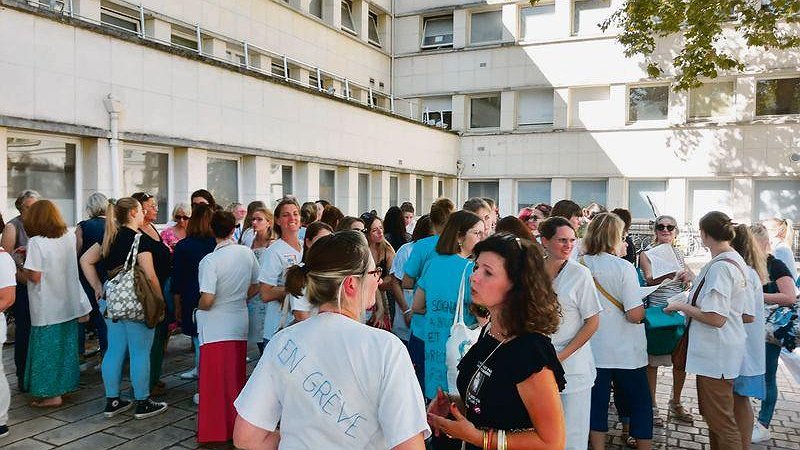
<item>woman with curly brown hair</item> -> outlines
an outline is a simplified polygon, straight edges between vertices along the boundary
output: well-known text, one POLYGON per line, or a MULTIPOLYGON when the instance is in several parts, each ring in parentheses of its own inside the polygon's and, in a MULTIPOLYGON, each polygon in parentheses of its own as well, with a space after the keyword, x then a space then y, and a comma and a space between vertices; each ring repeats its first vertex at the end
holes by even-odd
POLYGON ((436 431, 465 441, 467 450, 484 448, 513 450, 562 449, 565 444, 565 424, 559 393, 565 386, 564 372, 548 335, 555 333, 560 321, 560 309, 546 270, 541 250, 531 241, 500 232, 477 244, 473 251, 476 256, 474 272, 471 277, 472 302, 488 308, 492 320, 483 330, 479 339, 459 363, 458 387, 463 404, 449 403, 446 396, 440 394, 429 409, 429 421, 436 431), (446 418, 451 413, 454 420, 446 418))

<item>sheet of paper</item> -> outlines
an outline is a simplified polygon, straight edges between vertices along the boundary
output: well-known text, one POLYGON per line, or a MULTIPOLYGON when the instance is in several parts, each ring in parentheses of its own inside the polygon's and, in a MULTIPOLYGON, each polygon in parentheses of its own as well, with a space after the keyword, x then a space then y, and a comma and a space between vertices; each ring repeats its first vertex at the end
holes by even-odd
POLYGON ((688 292, 690 291, 683 291, 667 299, 667 304, 670 304, 678 302, 679 303, 689 303, 688 292))
POLYGON ((651 286, 640 287, 640 297, 643 299, 661 287, 660 283, 659 285, 651 286))
POLYGON ((661 244, 645 252, 651 264, 652 277, 656 279, 662 276, 683 270, 671 245, 667 244, 661 244))

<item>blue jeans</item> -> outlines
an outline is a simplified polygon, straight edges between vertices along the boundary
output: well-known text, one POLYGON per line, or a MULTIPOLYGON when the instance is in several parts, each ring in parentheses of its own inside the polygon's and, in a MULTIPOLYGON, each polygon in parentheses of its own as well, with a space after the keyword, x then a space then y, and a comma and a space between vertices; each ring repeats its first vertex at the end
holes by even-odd
POLYGON ((653 423, 652 399, 647 378, 646 366, 635 369, 618 369, 598 368, 595 383, 592 389, 591 398, 590 430, 604 433, 608 431, 608 410, 610 401, 612 380, 615 381, 615 387, 619 389, 625 398, 620 404, 627 406, 630 418, 630 436, 639 439, 652 439, 653 423))
POLYGON ((761 407, 758 416, 758 421, 767 428, 772 419, 777 399, 778 393, 776 377, 778 366, 778 361, 781 351, 781 347, 770 343, 766 343, 766 370, 765 374, 766 390, 766 394, 764 399, 761 403, 761 407))
MULTIPOLYGON (((105 318, 108 332, 108 347, 102 362, 102 375, 105 388, 106 397, 115 398, 120 396, 120 387, 123 368, 127 354, 130 353, 130 377, 135 400, 144 400, 150 397, 150 354, 155 330, 149 328, 142 322, 121 320, 116 322, 105 318)), ((103 304, 101 310, 105 309, 103 304)))

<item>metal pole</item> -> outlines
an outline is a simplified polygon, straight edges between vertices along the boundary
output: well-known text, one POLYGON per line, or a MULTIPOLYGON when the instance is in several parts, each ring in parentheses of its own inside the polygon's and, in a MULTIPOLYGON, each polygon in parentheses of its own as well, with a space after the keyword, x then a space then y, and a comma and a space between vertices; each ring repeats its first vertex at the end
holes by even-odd
POLYGON ((317 66, 316 70, 317 78, 317 87, 319 91, 322 91, 323 90, 321 77, 321 71, 317 66))
POLYGON ((140 3, 139 6, 139 14, 140 24, 139 35, 142 39, 146 37, 145 28, 145 17, 144 8, 142 3, 140 3))
POLYGON ((245 67, 249 68, 249 48, 248 44, 245 40, 243 43, 244 53, 244 55, 245 67))
POLYGON ((349 100, 350 99, 350 95, 349 80, 345 79, 345 90, 344 95, 345 93, 345 98, 349 100))
POLYGON ((284 77, 285 81, 287 81, 288 82, 290 77, 289 76, 288 61, 287 56, 284 55, 283 58, 284 77))
POLYGON ((202 38, 201 29, 199 24, 200 23, 196 24, 196 32, 197 46, 197 50, 198 54, 202 55, 202 38))

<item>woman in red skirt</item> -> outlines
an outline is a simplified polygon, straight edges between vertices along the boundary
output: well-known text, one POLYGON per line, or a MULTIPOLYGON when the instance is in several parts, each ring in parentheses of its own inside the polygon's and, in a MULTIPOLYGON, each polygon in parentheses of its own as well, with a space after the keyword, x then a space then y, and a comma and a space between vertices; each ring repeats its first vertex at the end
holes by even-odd
POLYGON ((199 283, 201 295, 196 316, 200 346, 200 366, 198 428, 198 443, 231 441, 236 414, 233 403, 246 383, 246 355, 248 328, 248 315, 246 299, 258 292, 259 265, 252 251, 247 247, 235 244, 232 238, 236 222, 232 212, 218 211, 212 216, 211 227, 217 242, 215 250, 203 258, 199 267, 199 283))

